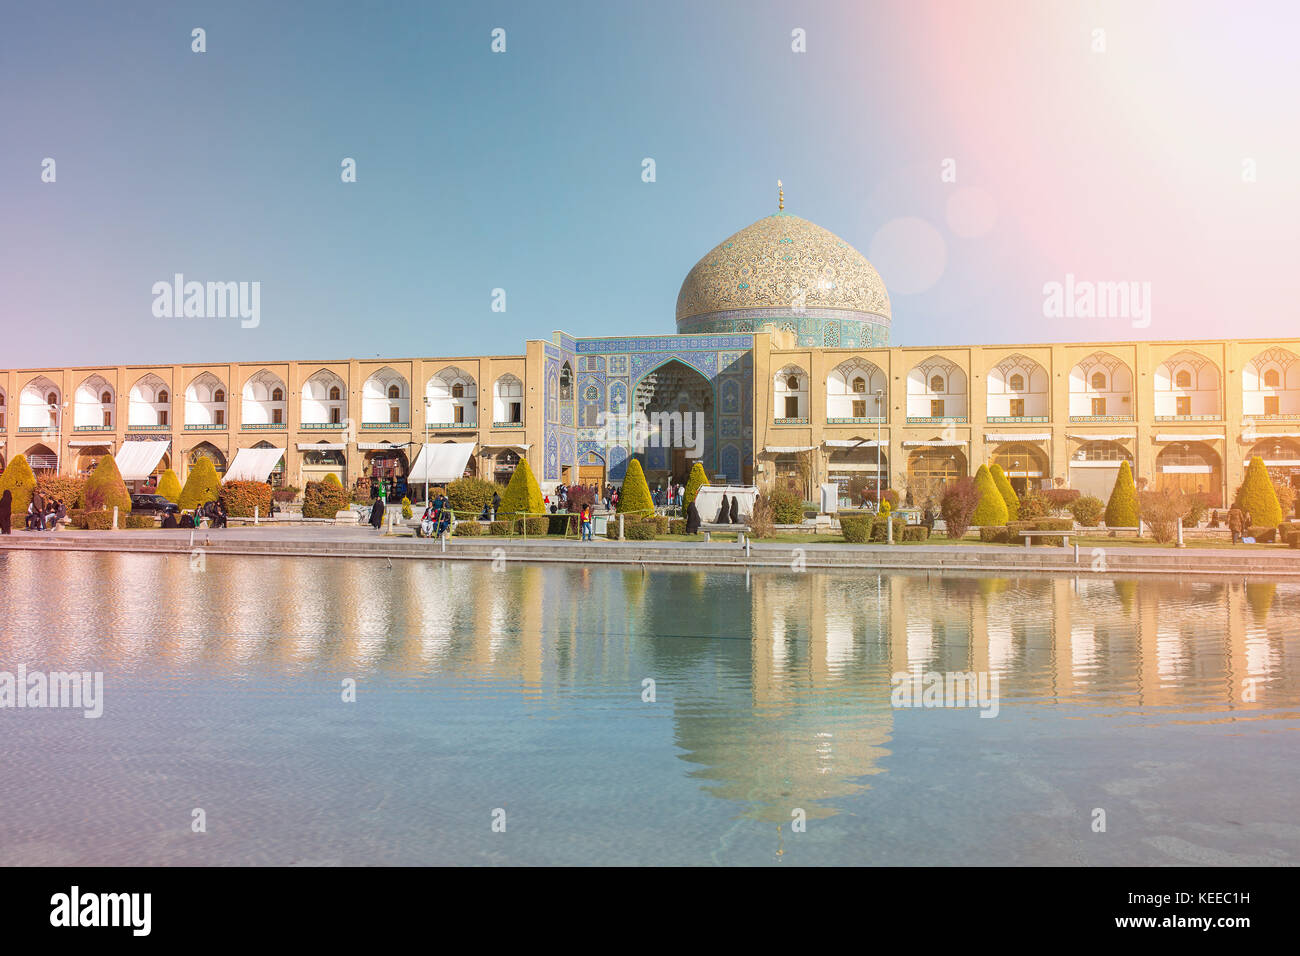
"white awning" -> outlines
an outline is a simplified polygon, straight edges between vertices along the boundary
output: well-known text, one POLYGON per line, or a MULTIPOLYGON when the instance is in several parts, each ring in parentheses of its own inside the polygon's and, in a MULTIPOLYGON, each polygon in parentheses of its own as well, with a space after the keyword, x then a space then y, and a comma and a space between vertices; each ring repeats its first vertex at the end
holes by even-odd
POLYGON ((427 444, 423 445, 407 477, 408 483, 422 484, 449 482, 463 477, 468 462, 476 446, 476 442, 447 442, 438 444, 427 444))
POLYGON ((986 442, 1044 441, 1050 440, 1052 436, 1050 432, 1048 433, 986 433, 984 437, 986 442))
POLYGON ((346 450, 348 444, 344 443, 332 443, 324 442, 316 443, 298 442, 296 446, 299 452, 314 451, 329 451, 346 450))
POLYGON ((1135 440, 1136 436, 1132 434, 1117 434, 1067 434, 1067 438, 1083 441, 1128 441, 1135 440))
POLYGON ((1300 459, 1287 459, 1277 460, 1263 459, 1263 462, 1266 467, 1300 467, 1300 459))
POLYGON ((363 451, 384 450, 399 450, 407 446, 404 444, 396 444, 388 442, 357 442, 358 449, 363 451))
POLYGON ((957 439, 959 440, 910 440, 902 442, 903 447, 963 447, 967 445, 969 441, 957 439))
POLYGON ((170 445, 170 440, 143 440, 141 441, 125 441, 115 456, 115 463, 124 481, 146 480, 150 477, 170 445))
POLYGON ((491 449, 506 449, 519 451, 525 453, 530 449, 531 444, 510 444, 484 444, 481 446, 484 450, 491 449))
POLYGON ((882 440, 878 442, 875 439, 862 441, 833 439, 828 439, 823 442, 825 446, 836 448, 873 448, 878 447, 887 448, 889 444, 887 440, 882 440))
POLYGON ((1300 432, 1285 433, 1277 432, 1255 432, 1248 437, 1244 432, 1240 437, 1240 442, 1247 444, 1253 444, 1255 441, 1265 439, 1295 439, 1300 440, 1300 432))
POLYGON ((1224 438, 1223 434, 1156 434, 1153 439, 1158 443, 1169 443, 1222 440, 1224 438))
MULTIPOLYGON (((110 438, 108 439, 86 439, 70 440, 67 444, 71 447, 110 447, 115 441, 110 438)), ((4 443, 0 440, 0 446, 4 443)))
POLYGON ((224 479, 260 482, 266 482, 274 469, 284 456, 284 449, 274 448, 253 448, 251 449, 239 449, 233 461, 225 473, 224 479))
POLYGON ((811 444, 807 446, 766 446, 763 452, 777 454, 799 453, 813 450, 818 447, 811 444))

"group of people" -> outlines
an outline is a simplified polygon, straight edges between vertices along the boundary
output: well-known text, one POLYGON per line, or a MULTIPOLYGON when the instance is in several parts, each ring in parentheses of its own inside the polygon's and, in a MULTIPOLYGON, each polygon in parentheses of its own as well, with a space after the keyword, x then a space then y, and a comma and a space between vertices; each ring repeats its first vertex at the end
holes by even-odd
POLYGON ((439 537, 453 528, 454 520, 454 513, 449 500, 444 494, 440 493, 432 499, 422 515, 420 526, 421 534, 426 537, 439 537))
POLYGON ((223 501, 218 499, 203 505, 190 512, 166 512, 160 526, 165 529, 180 528, 200 528, 203 520, 207 519, 209 528, 228 528, 228 511, 223 501))
MULTIPOLYGON (((29 531, 52 530, 66 515, 66 507, 60 502, 46 498, 38 491, 33 493, 25 517, 25 529, 29 531)), ((0 534, 10 534, 12 530, 13 495, 11 490, 5 490, 0 497, 0 534)))

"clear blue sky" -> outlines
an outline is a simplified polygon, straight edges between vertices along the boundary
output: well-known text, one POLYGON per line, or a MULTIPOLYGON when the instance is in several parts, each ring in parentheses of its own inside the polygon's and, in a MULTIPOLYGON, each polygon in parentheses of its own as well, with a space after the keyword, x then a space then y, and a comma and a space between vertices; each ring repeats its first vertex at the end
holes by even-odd
MULTIPOLYGON (((0 303, 7 343, 0 367, 515 352, 558 327, 579 335, 671 333, 678 285, 696 260, 729 234, 775 209, 775 180, 785 180, 788 210, 831 229, 874 259, 893 295, 896 344, 1179 336, 1193 327, 1168 312, 1151 329, 1044 327, 1040 286, 1070 270, 1099 279, 1162 279, 1179 288, 1179 308, 1207 301, 1204 320, 1222 323, 1235 286, 1266 281, 1240 272, 1259 257, 1207 267, 1208 246, 1263 241, 1269 258, 1297 253, 1294 136, 1264 129, 1295 121, 1296 75, 1280 66, 1246 110, 1261 134, 1224 150, 1229 179, 1250 149, 1268 155, 1260 169, 1288 177, 1280 188, 1260 179, 1262 234, 1199 237, 1168 229, 1184 274, 1166 274, 1158 262, 1093 259, 1090 252, 1140 228, 1117 211, 1058 229, 1089 241, 1066 249, 1025 237, 1042 195, 1028 202, 1013 185, 1026 176, 1069 198, 1088 174, 1071 135, 1118 156, 1105 131, 1074 130, 1035 174, 976 135, 986 115, 1017 126, 1030 146, 1063 138, 978 88, 979 81, 1032 90, 1043 85, 1041 51, 1047 48, 1094 116, 1113 116, 1130 80, 1086 72, 1152 56, 1160 23, 1130 23, 1110 12, 1113 59, 1089 59, 1090 10, 1124 6, 1079 4, 1080 17, 1052 13, 980 54, 999 75, 953 77, 934 42, 968 35, 954 4, 734 3, 109 3, 5 4, 0 28, 0 303), (150 286, 179 272, 191 279, 262 282, 262 325, 245 331, 232 321, 154 319, 150 286), (896 291, 898 249, 870 250, 878 229, 901 216, 931 221, 947 242, 942 276, 914 295, 896 291), (944 223, 951 185, 939 182, 939 162, 949 155, 999 211, 996 226, 976 240, 954 236, 944 223), (342 158, 357 159, 358 183, 340 183, 342 158), (491 29, 506 28, 508 52, 490 53, 491 29), (792 54, 790 30, 807 30, 808 53, 792 54), (191 53, 191 28, 206 29, 207 53, 191 53), (42 158, 57 160, 57 183, 40 182, 42 158), (490 312, 493 288, 506 289, 508 312, 490 312), (641 182, 642 157, 656 159, 657 182, 641 182), (1046 169, 1064 155, 1085 168, 1046 169)), ((1221 51, 1224 103, 1187 93, 1197 129, 1240 114, 1258 65, 1285 61, 1290 39, 1221 51)), ((1268 269, 1267 301, 1289 305, 1235 318, 1222 334, 1295 334, 1296 280, 1268 269)), ((1172 5, 1183 12, 1183 44, 1217 43, 1222 20, 1211 6, 1172 5)), ((1150 170, 1153 154, 1182 149, 1154 128, 1145 154, 1131 157, 1133 170, 1150 170)), ((980 22, 1025 15, 1023 3, 993 4, 980 22)), ((1202 207, 1195 188, 1168 198, 1168 209, 1202 207)), ((1192 57, 1174 68, 1200 75, 1192 57)))

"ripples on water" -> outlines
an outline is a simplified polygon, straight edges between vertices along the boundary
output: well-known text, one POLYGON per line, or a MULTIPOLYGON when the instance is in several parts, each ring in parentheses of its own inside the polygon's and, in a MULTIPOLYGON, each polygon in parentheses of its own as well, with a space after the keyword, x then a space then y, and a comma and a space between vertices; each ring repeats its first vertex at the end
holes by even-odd
POLYGON ((186 556, 13 552, 0 554, 0 669, 104 671, 106 716, 93 722, 68 713, 0 711, 7 727, 0 753, 31 771, 0 780, 0 845, 15 862, 842 862, 941 863, 962 846, 985 862, 1296 862, 1300 840, 1283 804, 1294 790, 1300 584, 1215 581, 758 571, 653 571, 514 564, 496 574, 485 564, 211 557, 197 573, 186 556), (999 677, 1001 714, 891 707, 891 673, 983 671, 999 677), (1102 800, 1148 828, 1107 842, 1074 819, 1102 800), (203 845, 188 836, 188 808, 210 802, 237 823, 203 845), (510 838, 479 825, 497 805, 513 806, 510 838), (814 820, 805 834, 790 833, 792 807, 814 820), (1220 819, 1228 810, 1254 819, 1250 833, 1220 819), (342 679, 357 680, 358 703, 340 703, 342 679), (86 823, 87 806, 116 808, 99 823, 86 823), (642 701, 645 679, 655 681, 656 702, 642 701), (70 850, 67 830, 86 838, 70 850))

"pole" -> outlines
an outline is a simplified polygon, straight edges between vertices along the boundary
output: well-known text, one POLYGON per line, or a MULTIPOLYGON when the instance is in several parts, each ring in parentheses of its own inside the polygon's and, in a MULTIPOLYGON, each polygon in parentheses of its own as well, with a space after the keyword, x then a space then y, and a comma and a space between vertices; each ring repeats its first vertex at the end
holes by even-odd
POLYGON ((881 487, 880 464, 881 454, 880 450, 881 430, 880 417, 881 419, 882 392, 878 389, 876 395, 877 404, 876 443, 877 460, 876 481, 877 505, 879 505, 879 501, 883 490, 881 487))

